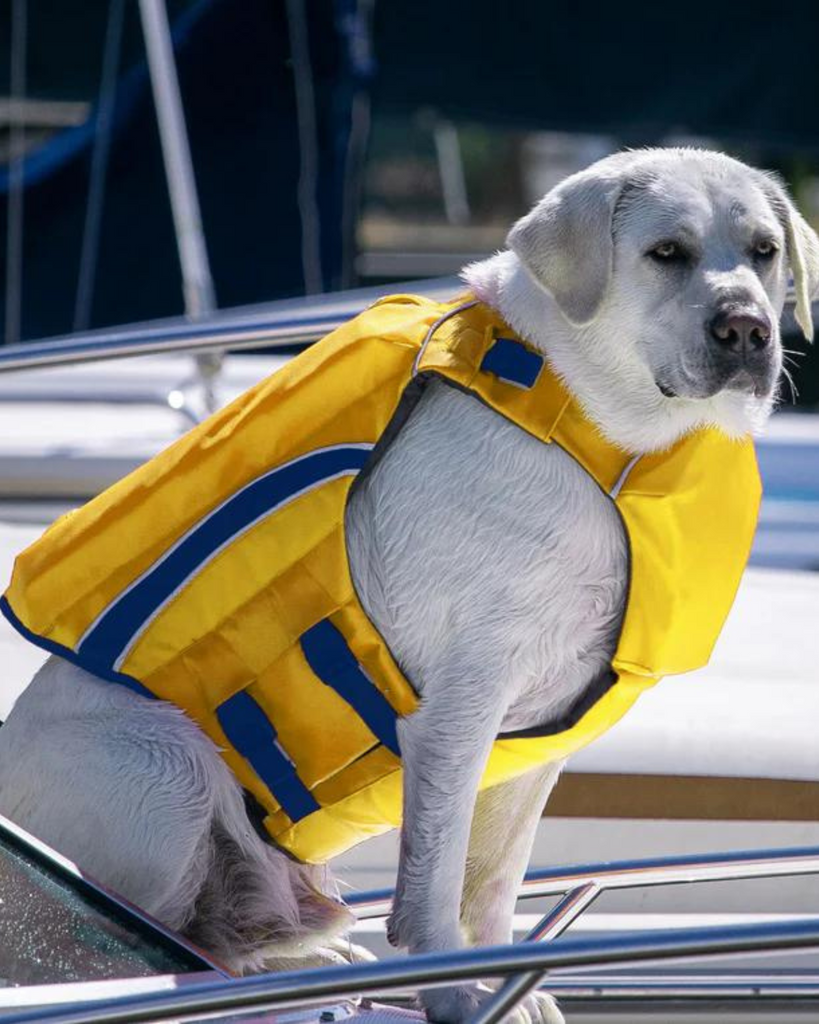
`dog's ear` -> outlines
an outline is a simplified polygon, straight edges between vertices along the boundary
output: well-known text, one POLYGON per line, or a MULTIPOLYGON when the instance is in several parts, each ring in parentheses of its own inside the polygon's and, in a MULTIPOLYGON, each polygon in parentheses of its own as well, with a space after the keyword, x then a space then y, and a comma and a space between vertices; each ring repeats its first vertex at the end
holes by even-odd
POLYGON ((623 153, 568 178, 555 187, 526 215, 515 224, 508 235, 507 244, 538 283, 550 293, 567 319, 576 326, 586 325, 594 319, 601 305, 611 277, 613 256, 612 223, 616 202, 627 180, 627 172, 633 160, 632 154, 623 153))
POLYGON ((819 239, 814 231, 791 202, 786 199, 788 212, 786 234, 791 270, 794 282, 795 298, 795 318, 806 339, 812 342, 814 331, 812 316, 812 301, 819 289, 819 239))
POLYGON ((811 304, 819 289, 819 237, 801 215, 791 200, 785 188, 776 175, 768 172, 760 172, 762 188, 784 228, 786 236, 787 254, 795 290, 795 318, 806 339, 812 340, 814 332, 811 304))

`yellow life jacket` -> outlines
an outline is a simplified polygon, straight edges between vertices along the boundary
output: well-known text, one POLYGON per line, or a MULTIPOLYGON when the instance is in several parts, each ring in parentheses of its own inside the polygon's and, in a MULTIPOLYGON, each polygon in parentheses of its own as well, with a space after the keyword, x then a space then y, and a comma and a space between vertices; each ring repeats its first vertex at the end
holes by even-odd
POLYGON ((27 638, 102 677, 180 706, 209 734, 258 809, 267 835, 303 862, 321 862, 401 823, 401 764, 395 721, 417 708, 416 694, 360 605, 352 584, 345 546, 344 512, 351 486, 394 437, 432 376, 464 389, 541 441, 559 445, 586 469, 619 509, 630 543, 630 591, 612 667, 558 723, 497 738, 481 786, 497 784, 544 762, 566 757, 604 732, 663 674, 684 672, 705 665, 733 600, 751 545, 761 489, 751 440, 732 441, 714 428, 692 432, 663 453, 633 458, 599 434, 539 353, 525 344, 487 307, 468 298, 444 305, 410 295, 382 300, 297 357, 82 508, 62 517, 18 557, 1 609, 27 638))

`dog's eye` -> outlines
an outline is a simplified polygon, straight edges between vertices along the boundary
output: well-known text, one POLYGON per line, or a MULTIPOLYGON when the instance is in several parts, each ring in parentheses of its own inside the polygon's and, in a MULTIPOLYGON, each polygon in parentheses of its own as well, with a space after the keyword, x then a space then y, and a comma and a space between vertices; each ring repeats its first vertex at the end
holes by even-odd
POLYGON ((766 260, 772 259, 778 251, 778 245, 771 239, 761 239, 755 245, 753 251, 753 257, 766 260))
POLYGON ((646 255, 659 262, 681 262, 688 259, 688 253, 678 242, 670 241, 663 241, 652 248, 646 255))

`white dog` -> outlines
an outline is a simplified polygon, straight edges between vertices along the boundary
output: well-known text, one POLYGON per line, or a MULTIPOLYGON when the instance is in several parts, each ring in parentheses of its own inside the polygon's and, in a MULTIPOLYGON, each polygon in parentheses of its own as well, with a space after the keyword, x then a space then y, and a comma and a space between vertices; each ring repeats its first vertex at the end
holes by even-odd
MULTIPOLYGON (((418 953, 510 941, 515 896, 545 802, 562 766, 555 763, 475 795, 483 766, 497 732, 549 723, 573 705, 613 657, 626 599, 627 546, 619 516, 595 482, 558 446, 542 444, 467 394, 435 381, 378 465, 351 497, 346 514, 348 557, 361 603, 422 698, 419 710, 401 720, 398 732, 405 774, 404 819, 397 897, 390 924, 391 940, 418 953)), ((512 229, 508 251, 465 269, 464 278, 476 295, 543 354, 608 439, 634 455, 664 450, 687 432, 708 424, 735 438, 762 427, 772 407, 782 360, 778 326, 792 269, 800 324, 810 335, 810 299, 819 284, 819 241, 773 178, 720 154, 690 150, 650 150, 615 155, 564 181, 512 229)), ((295 864, 250 829, 238 786, 209 739, 175 707, 144 699, 52 656, 20 698, 0 734, 0 810, 75 860, 87 871, 242 970, 268 967, 276 958, 303 955, 346 928, 349 915, 325 893, 316 870, 295 864)), ((462 1022, 484 996, 477 985, 431 991, 424 1000, 431 1019, 462 1022)), ((543 994, 518 1011, 518 1020, 561 1020, 552 1001, 543 994)))

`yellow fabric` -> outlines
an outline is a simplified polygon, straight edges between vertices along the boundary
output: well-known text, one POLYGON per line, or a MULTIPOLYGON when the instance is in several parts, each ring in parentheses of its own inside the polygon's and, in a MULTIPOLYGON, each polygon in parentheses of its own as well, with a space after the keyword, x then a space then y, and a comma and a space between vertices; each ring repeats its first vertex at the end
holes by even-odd
POLYGON ((62 518, 18 558, 2 607, 10 621, 38 644, 71 658, 98 674, 183 707, 217 744, 241 783, 264 809, 264 825, 274 842, 302 860, 318 863, 401 823, 401 763, 348 700, 314 673, 302 642, 313 626, 329 622, 394 716, 411 714, 418 700, 356 598, 347 562, 342 518, 357 468, 312 485, 246 524, 183 578, 147 618, 134 618, 134 631, 116 661, 94 644, 108 616, 144 591, 203 525, 218 519, 222 505, 273 470, 315 464, 315 452, 360 445, 364 461, 391 425, 410 384, 434 373, 469 391, 530 434, 566 449, 615 500, 630 538, 631 587, 621 636, 612 663, 612 678, 551 732, 497 739, 481 784, 492 786, 546 761, 567 756, 610 728, 660 675, 688 671, 706 663, 732 602, 751 544, 761 492, 751 440, 731 441, 714 429, 691 433, 666 452, 636 460, 603 438, 546 364, 531 387, 518 386, 480 367, 496 340, 516 337, 488 308, 468 298, 443 305, 412 296, 395 296, 378 303, 315 345, 83 508, 62 518), (281 756, 292 761, 303 796, 316 806, 306 814, 288 814, 260 773, 260 762, 227 738, 226 710, 248 705, 276 728, 281 756))

